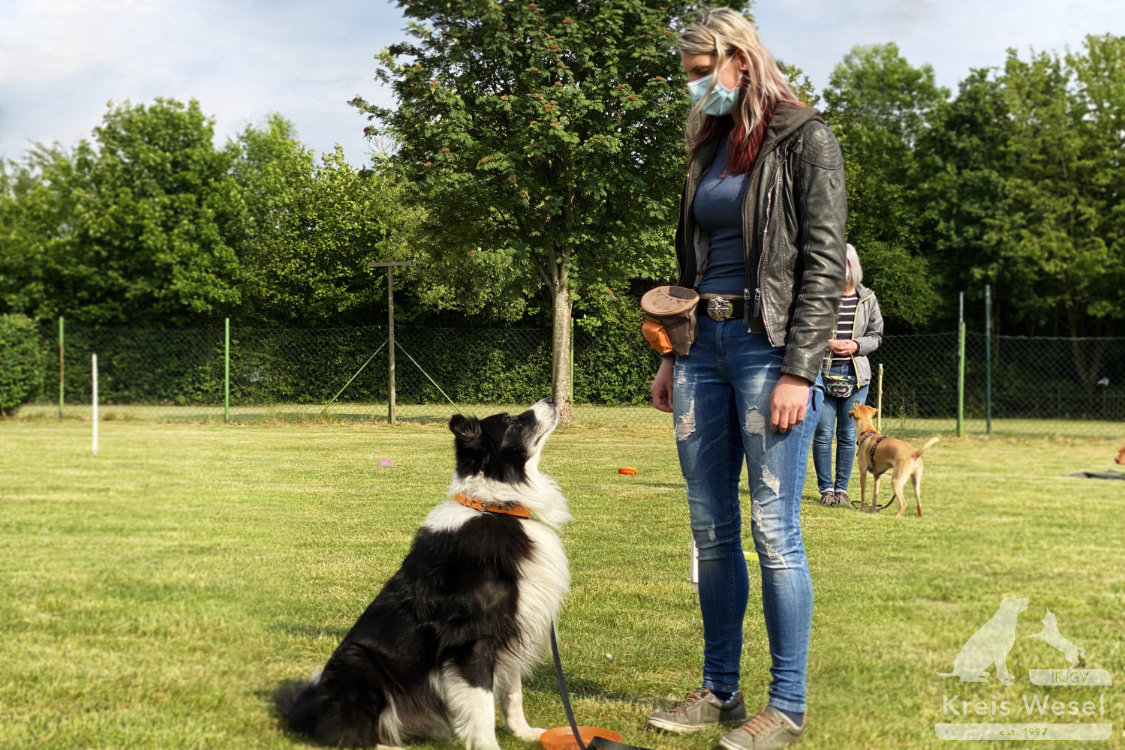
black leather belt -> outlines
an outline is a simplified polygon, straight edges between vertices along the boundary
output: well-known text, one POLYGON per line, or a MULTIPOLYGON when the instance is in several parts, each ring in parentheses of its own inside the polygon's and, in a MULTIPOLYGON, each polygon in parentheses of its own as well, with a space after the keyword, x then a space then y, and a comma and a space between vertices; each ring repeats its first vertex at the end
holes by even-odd
POLYGON ((744 317, 746 301, 741 297, 729 297, 717 296, 712 298, 701 298, 697 307, 697 315, 709 317, 714 320, 719 321, 732 319, 741 321, 744 317))

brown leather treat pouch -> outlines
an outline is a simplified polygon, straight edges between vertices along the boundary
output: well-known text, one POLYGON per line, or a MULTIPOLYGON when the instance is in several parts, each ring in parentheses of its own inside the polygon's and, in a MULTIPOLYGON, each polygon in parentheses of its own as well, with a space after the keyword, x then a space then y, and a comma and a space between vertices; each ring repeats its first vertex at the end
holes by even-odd
POLYGON ((674 353, 678 355, 688 355, 697 332, 696 310, 700 297, 694 290, 677 286, 659 286, 645 293, 641 299, 641 306, 646 318, 642 326, 642 334, 654 349, 662 354, 674 353))

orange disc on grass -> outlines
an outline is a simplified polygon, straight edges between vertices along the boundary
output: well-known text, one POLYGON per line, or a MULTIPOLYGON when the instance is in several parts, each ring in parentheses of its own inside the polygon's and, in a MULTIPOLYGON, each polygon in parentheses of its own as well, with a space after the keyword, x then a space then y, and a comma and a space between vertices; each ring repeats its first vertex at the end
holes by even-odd
MULTIPOLYGON (((569 726, 551 729, 543 733, 540 738, 544 750, 578 750, 578 745, 569 726)), ((584 745, 588 745, 595 737, 603 737, 618 743, 621 739, 621 735, 608 729, 585 726, 577 726, 580 736, 584 745)))
POLYGON ((622 475, 636 475, 637 472, 635 468, 627 467, 620 467, 617 472, 622 475))

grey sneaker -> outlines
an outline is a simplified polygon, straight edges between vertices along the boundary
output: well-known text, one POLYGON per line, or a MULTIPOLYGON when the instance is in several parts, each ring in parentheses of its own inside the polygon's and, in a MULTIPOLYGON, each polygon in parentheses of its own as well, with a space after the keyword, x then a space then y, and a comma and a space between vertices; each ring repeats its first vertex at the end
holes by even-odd
POLYGON ((701 688, 688 695, 680 705, 668 711, 657 712, 648 718, 647 724, 651 727, 671 732, 682 733, 702 730, 721 724, 740 722, 746 720, 746 711, 741 691, 737 693, 726 703, 722 703, 708 688, 701 688))
POLYGON ((796 728, 774 707, 768 705, 739 728, 725 735, 720 741, 720 747, 726 750, 778 750, 797 744, 803 739, 807 722, 807 718, 801 728, 796 728))
POLYGON ((826 492, 821 495, 821 504, 827 506, 831 506, 836 504, 836 492, 826 492))
POLYGON ((841 505, 850 505, 852 502, 850 498, 846 492, 836 492, 835 495, 835 500, 836 504, 841 505))

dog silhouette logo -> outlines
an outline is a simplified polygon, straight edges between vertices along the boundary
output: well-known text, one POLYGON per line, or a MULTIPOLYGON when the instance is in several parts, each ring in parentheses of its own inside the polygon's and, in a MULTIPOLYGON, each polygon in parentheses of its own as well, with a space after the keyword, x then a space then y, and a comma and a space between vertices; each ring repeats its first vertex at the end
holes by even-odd
POLYGON ((1042 620, 1043 628, 1040 632, 1025 637, 1032 638, 1039 638, 1063 654, 1069 663, 1069 667, 1073 669, 1079 665, 1086 650, 1076 645, 1062 635, 1058 628, 1057 617, 1048 609, 1045 616, 1042 620))
POLYGON ((953 669, 950 673, 937 673, 941 677, 957 676, 961 682, 989 682, 988 669, 994 665, 997 679, 1004 685, 1011 685, 1014 675, 1008 670, 1006 660, 1014 644, 1019 613, 1027 609, 1029 598, 1006 597, 1001 603, 996 613, 965 642, 954 662, 953 669))

